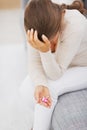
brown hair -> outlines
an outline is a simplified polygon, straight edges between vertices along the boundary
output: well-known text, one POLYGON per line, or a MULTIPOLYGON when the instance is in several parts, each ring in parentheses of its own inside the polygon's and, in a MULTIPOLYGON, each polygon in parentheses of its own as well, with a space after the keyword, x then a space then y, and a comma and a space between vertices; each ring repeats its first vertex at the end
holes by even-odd
POLYGON ((62 9, 75 9, 79 10, 82 14, 86 15, 87 14, 87 10, 85 9, 84 4, 81 0, 76 0, 70 5, 63 4, 61 5, 62 9))
POLYGON ((61 8, 57 5, 53 3, 49 0, 31 0, 29 4, 27 6, 25 10, 24 19, 24 23, 26 31, 29 29, 34 28, 32 29, 37 30, 39 39, 42 40, 41 38, 42 34, 45 34, 49 39, 52 35, 53 37, 57 32, 59 30, 61 17, 61 8))
POLYGON ((31 29, 32 27, 35 30, 37 30, 39 39, 42 40, 41 36, 43 35, 41 34, 45 34, 49 39, 54 36, 55 36, 56 33, 60 30, 61 26, 62 10, 67 9, 77 9, 82 13, 83 13, 82 8, 83 10, 83 3, 78 1, 74 2, 70 5, 68 5, 62 4, 61 6, 52 2, 50 1, 52 0, 31 0, 27 5, 25 10, 24 17, 24 23, 25 29, 26 31, 31 29))

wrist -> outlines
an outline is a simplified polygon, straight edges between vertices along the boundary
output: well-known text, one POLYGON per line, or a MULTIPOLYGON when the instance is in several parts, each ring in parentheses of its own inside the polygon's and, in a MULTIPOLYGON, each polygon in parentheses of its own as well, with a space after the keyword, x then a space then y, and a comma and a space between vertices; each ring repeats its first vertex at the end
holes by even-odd
POLYGON ((47 88, 47 86, 42 85, 38 85, 36 86, 35 87, 35 88, 42 87, 43 89, 43 87, 47 88))

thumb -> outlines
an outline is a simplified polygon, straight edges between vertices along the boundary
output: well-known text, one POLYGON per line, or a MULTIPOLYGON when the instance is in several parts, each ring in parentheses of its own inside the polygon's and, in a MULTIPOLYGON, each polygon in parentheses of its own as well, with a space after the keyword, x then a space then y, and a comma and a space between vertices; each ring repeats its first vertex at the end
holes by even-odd
POLYGON ((40 101, 39 93, 35 93, 35 98, 38 104, 40 101))

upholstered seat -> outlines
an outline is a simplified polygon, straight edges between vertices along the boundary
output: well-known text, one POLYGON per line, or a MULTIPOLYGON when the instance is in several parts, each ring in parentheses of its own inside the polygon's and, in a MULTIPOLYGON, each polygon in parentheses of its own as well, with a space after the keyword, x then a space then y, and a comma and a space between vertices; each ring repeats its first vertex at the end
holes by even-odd
POLYGON ((52 130, 87 130, 87 89, 83 89, 85 90, 81 90, 73 92, 68 93, 60 96, 57 104, 54 111, 52 121, 52 130))

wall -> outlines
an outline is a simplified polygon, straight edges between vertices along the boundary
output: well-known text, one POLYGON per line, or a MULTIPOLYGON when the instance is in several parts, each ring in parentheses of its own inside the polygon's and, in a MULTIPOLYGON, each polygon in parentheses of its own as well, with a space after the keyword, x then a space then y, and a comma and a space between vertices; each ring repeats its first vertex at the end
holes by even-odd
POLYGON ((0 0, 0 9, 8 9, 19 8, 20 6, 20 0, 0 0))

